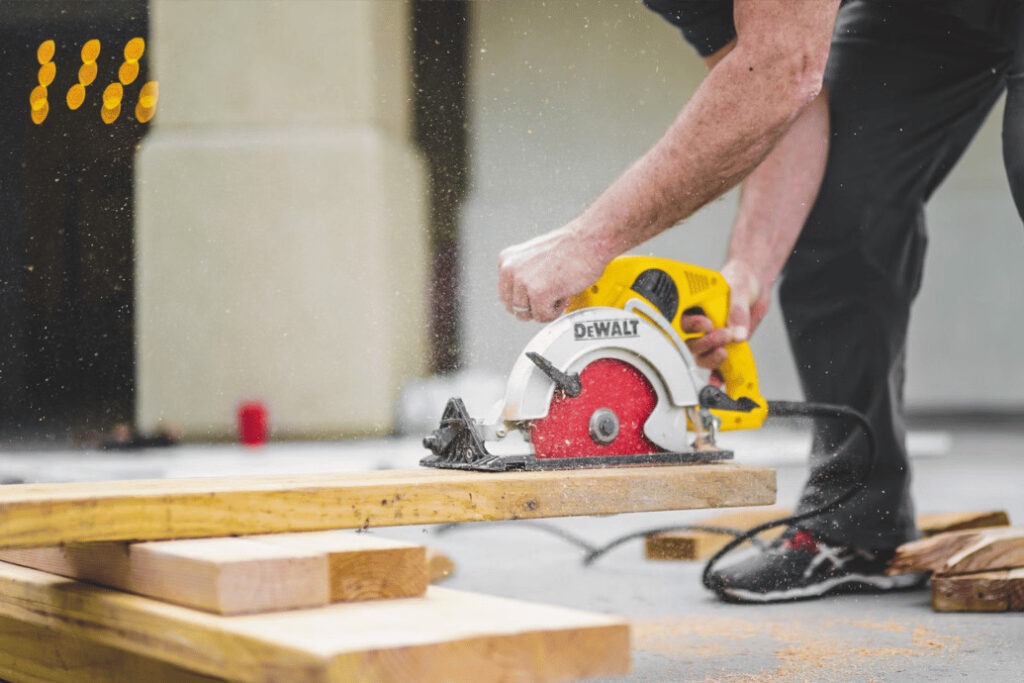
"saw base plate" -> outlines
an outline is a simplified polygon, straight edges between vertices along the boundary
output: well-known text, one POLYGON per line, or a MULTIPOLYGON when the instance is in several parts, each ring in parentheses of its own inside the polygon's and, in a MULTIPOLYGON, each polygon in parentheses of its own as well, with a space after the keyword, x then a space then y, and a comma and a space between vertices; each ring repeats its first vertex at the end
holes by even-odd
POLYGON ((689 452, 663 452, 647 454, 628 455, 544 458, 537 458, 531 455, 515 456, 498 456, 488 455, 471 462, 447 460, 437 455, 426 456, 420 461, 420 465, 429 467, 489 472, 586 469, 630 466, 650 466, 704 463, 732 459, 734 452, 726 450, 701 450, 689 452))

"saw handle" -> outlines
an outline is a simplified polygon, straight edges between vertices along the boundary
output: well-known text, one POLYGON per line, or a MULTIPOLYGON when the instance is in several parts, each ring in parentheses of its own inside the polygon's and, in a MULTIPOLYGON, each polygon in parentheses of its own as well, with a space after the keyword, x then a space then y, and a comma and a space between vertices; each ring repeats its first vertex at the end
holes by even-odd
POLYGON ((711 410, 722 420, 722 429, 746 429, 760 427, 767 414, 767 403, 759 392, 755 363, 749 344, 745 341, 726 344, 727 357, 718 370, 724 381, 724 391, 734 400, 745 396, 759 405, 749 412, 711 410))
MULTIPOLYGON (((721 430, 750 429, 760 427, 767 415, 767 403, 760 393, 755 362, 748 341, 728 343, 724 347, 728 355, 718 369, 724 384, 723 389, 728 396, 735 400, 745 397, 756 403, 757 407, 748 412, 711 409, 711 413, 721 418, 721 430)), ((719 276, 715 286, 706 290, 700 301, 683 308, 676 323, 681 329, 683 316, 698 311, 710 319, 715 329, 727 327, 730 298, 730 291, 723 278, 719 276)), ((683 339, 699 338, 703 333, 684 333, 683 339)))
MULTIPOLYGON (((642 256, 622 256, 613 260, 596 283, 572 299, 568 311, 591 306, 606 306, 624 308, 630 299, 642 298, 659 310, 683 339, 692 339, 702 335, 682 331, 681 320, 685 312, 698 309, 710 319, 715 328, 726 327, 728 320, 730 290, 725 280, 718 272, 665 258, 642 256)), ((748 412, 711 409, 712 413, 721 419, 721 430, 749 429, 759 427, 767 416, 767 403, 760 393, 753 355, 747 342, 735 342, 725 345, 728 357, 718 370, 724 381, 724 392, 734 400, 746 397, 757 403, 758 407, 748 412)))

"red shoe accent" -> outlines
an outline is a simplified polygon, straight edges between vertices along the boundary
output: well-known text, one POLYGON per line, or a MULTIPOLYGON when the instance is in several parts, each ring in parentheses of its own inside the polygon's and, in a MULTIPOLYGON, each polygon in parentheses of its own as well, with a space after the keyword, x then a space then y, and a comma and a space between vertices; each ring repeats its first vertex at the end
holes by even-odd
POLYGON ((797 550, 805 550, 814 553, 818 551, 818 544, 811 532, 804 530, 800 530, 795 533, 792 538, 786 539, 783 543, 784 546, 797 550))

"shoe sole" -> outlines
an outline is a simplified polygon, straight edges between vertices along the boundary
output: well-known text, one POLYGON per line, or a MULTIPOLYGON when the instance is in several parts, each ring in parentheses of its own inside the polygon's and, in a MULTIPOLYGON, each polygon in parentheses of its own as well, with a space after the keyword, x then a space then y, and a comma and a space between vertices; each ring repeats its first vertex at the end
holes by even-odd
POLYGON ((850 574, 804 587, 761 593, 735 588, 720 588, 720 595, 734 601, 742 602, 765 603, 817 598, 833 592, 848 591, 876 591, 880 592, 912 589, 923 585, 925 576, 918 574, 904 574, 891 576, 850 574))

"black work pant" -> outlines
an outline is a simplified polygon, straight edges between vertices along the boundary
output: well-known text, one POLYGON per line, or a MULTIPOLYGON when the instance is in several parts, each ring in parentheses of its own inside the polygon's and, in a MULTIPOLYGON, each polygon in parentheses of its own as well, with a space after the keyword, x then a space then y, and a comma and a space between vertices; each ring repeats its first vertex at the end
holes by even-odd
MULTIPOLYGON (((920 286, 926 242, 923 206, 954 165, 1004 89, 1008 90, 1004 125, 1004 160, 1018 211, 1024 210, 1024 48, 1019 0, 978 0, 928 3, 851 0, 840 10, 826 74, 832 131, 826 172, 819 195, 785 271, 779 295, 796 364, 807 400, 848 405, 866 413, 875 429, 877 448, 867 487, 836 511, 802 523, 824 537, 868 548, 890 548, 915 536, 902 406, 905 344, 910 308, 920 286)), ((856 480, 866 457, 867 441, 854 425, 824 419, 816 424, 810 475, 799 506, 803 511, 837 497, 856 480)))

